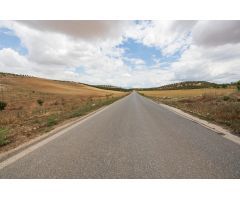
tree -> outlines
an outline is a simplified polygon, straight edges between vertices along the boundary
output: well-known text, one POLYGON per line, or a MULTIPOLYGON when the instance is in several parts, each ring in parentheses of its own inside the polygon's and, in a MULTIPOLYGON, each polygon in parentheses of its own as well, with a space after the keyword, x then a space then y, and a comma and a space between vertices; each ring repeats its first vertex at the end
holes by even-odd
POLYGON ((38 99, 37 102, 40 106, 42 106, 44 102, 42 99, 38 99))
POLYGON ((3 101, 0 101, 0 111, 4 110, 7 105, 7 103, 3 101))
POLYGON ((237 83, 237 90, 240 91, 240 79, 237 83))
POLYGON ((227 84, 222 84, 222 88, 227 88, 227 84))

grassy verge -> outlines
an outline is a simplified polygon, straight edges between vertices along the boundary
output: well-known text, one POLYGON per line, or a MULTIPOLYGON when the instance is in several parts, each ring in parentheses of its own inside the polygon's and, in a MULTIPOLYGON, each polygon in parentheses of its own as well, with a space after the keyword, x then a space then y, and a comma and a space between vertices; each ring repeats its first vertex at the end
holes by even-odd
POLYGON ((7 136, 8 130, 4 128, 0 128, 0 147, 5 145, 9 143, 9 139, 8 141, 7 136))
POLYGON ((112 98, 107 98, 91 100, 87 101, 80 106, 73 110, 69 112, 58 114, 53 114, 49 116, 43 124, 44 124, 43 127, 51 127, 58 124, 63 121, 67 119, 83 116, 89 113, 102 107, 110 104, 123 97, 110 97, 112 98))
POLYGON ((77 109, 71 113, 69 117, 76 117, 85 115, 92 111, 104 106, 108 105, 114 102, 119 99, 121 98, 118 97, 111 97, 113 98, 101 99, 100 99, 93 101, 86 102, 83 106, 77 109))
MULTIPOLYGON (((233 133, 240 136, 240 93, 235 91, 236 92, 218 93, 203 93, 197 96, 192 95, 186 96, 183 95, 179 96, 169 96, 166 92, 164 96, 152 95, 144 94, 148 97, 157 102, 159 102, 175 107, 198 117, 206 120, 223 126, 228 129, 233 133)), ((190 91, 186 92, 190 94, 190 91)))

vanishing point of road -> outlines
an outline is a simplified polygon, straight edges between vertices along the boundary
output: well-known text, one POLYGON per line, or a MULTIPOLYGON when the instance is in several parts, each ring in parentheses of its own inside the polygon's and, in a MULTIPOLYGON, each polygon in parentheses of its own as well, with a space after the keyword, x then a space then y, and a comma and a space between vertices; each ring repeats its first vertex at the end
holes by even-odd
POLYGON ((138 94, 134 91, 133 93, 69 128, 65 133, 58 136, 42 145, 11 163, 0 170, 0 178, 240 178, 240 145, 239 145, 200 125, 182 117, 138 94))

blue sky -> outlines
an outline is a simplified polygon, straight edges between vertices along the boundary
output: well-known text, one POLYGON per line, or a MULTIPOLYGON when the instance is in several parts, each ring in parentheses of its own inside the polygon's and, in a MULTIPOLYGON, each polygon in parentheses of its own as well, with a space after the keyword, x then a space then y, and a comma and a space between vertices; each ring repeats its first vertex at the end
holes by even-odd
POLYGON ((15 35, 14 31, 7 28, 0 28, 0 49, 7 48, 11 48, 15 50, 20 53, 20 54, 25 55, 27 54, 27 50, 23 45, 21 42, 20 38, 19 38, 15 35))
POLYGON ((156 48, 158 47, 144 45, 143 43, 139 42, 136 40, 130 38, 126 40, 121 44, 117 46, 120 48, 123 48, 124 50, 124 56, 128 58, 132 58, 141 59, 145 62, 146 66, 148 66, 150 67, 156 64, 156 60, 157 60, 161 63, 164 68, 173 62, 175 62, 181 57, 181 53, 178 51, 175 53, 171 55, 163 55, 160 48, 156 48))
POLYGON ((119 48, 123 48, 124 50, 124 56, 128 58, 135 58, 144 60, 147 65, 150 66, 154 64, 154 60, 153 59, 154 57, 158 58, 162 57, 161 54, 160 50, 154 47, 149 47, 144 45, 140 43, 135 40, 131 39, 128 39, 118 46, 119 48))
MULTIPOLYGON (((150 68, 151 67, 156 64, 156 60, 158 60, 161 64, 162 62, 162 67, 166 67, 167 66, 173 62, 177 61, 180 57, 181 56, 180 52, 177 52, 169 56, 166 56, 162 55, 161 49, 153 46, 144 45, 144 44, 138 41, 131 38, 127 38, 120 44, 115 47, 120 48, 124 50, 124 52, 123 56, 130 59, 140 59, 144 61, 146 66, 150 68)), ((26 55, 28 52, 27 48, 23 45, 20 38, 16 36, 16 35, 13 30, 6 28, 0 28, 0 49, 6 48, 10 48, 13 49, 22 55, 26 55)), ((80 66, 75 69, 75 72, 80 73, 85 73, 84 67, 80 65, 80 66)), ((132 68, 131 63, 126 60, 123 61, 132 68)), ((136 21, 137 24, 141 22, 136 21)))

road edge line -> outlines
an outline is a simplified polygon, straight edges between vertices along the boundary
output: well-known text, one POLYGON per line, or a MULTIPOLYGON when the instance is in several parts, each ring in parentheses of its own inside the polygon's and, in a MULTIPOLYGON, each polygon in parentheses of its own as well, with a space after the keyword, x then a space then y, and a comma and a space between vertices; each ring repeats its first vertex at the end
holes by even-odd
POLYGON ((167 105, 162 103, 156 102, 153 100, 147 97, 140 95, 145 98, 160 106, 165 108, 174 113, 182 117, 198 124, 203 126, 204 127, 217 133, 223 137, 235 143, 240 145, 240 137, 236 136, 226 129, 220 126, 209 122, 205 120, 199 118, 183 111, 180 109, 167 105))
POLYGON ((60 136, 64 134, 68 131, 86 121, 99 114, 107 109, 112 105, 122 100, 126 97, 129 95, 127 95, 122 98, 121 98, 110 104, 102 107, 89 113, 88 114, 76 119, 76 120, 70 122, 62 125, 62 126, 57 127, 49 132, 48 132, 25 143, 24 143, 16 148, 10 150, 1 154, 0 155, 0 170, 13 163, 28 154, 41 147, 60 136))

